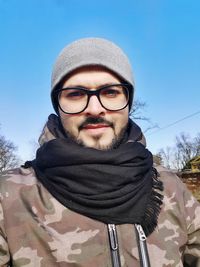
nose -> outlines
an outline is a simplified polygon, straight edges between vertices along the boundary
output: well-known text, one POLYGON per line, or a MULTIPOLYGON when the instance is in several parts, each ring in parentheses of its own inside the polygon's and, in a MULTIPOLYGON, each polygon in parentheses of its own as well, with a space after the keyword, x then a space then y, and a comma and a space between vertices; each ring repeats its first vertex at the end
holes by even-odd
POLYGON ((97 96, 92 95, 94 96, 92 96, 90 97, 88 105, 85 111, 86 114, 89 115, 97 116, 100 115, 104 115, 106 110, 103 108, 97 97, 97 96))

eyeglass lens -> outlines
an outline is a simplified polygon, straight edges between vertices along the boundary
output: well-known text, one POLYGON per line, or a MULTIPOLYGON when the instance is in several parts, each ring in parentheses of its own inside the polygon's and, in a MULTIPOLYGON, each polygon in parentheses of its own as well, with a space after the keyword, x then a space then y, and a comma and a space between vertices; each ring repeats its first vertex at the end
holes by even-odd
MULTIPOLYGON (((90 96, 92 91, 86 89, 78 88, 65 88, 60 91, 60 92, 58 96, 58 100, 60 108, 65 112, 68 113, 77 113, 81 112, 87 107, 89 99, 90 96)), ((128 89, 126 86, 120 85, 111 85, 94 91, 98 98, 102 106, 106 109, 114 111, 122 109, 127 105, 128 101, 128 89)))

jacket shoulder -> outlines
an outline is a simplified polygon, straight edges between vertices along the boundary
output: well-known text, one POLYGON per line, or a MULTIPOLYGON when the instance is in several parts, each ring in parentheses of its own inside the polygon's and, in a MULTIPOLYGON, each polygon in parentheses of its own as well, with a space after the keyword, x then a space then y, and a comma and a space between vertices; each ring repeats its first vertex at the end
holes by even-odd
POLYGON ((1 194, 10 190, 16 187, 20 187, 29 186, 33 185, 37 183, 37 181, 34 170, 32 168, 28 168, 26 169, 22 167, 14 169, 2 173, 0 176, 0 190, 1 194))
POLYGON ((164 195, 164 202, 163 200, 164 207, 164 211, 169 213, 173 213, 173 217, 174 216, 178 218, 179 216, 180 224, 181 224, 185 222, 186 224, 186 228, 189 228, 191 224, 195 225, 195 229, 200 228, 200 218, 198 214, 199 214, 200 210, 200 204, 197 200, 188 189, 187 187, 176 174, 169 170, 161 166, 155 168, 157 169, 157 170, 160 175, 160 180, 163 181, 164 189, 163 193, 164 195))
POLYGON ((164 188, 165 192, 171 194, 172 192, 183 193, 186 191, 184 190, 188 191, 187 187, 186 186, 182 181, 176 174, 176 173, 162 166, 156 166, 157 172, 158 170, 160 180, 163 182, 164 186, 164 188))

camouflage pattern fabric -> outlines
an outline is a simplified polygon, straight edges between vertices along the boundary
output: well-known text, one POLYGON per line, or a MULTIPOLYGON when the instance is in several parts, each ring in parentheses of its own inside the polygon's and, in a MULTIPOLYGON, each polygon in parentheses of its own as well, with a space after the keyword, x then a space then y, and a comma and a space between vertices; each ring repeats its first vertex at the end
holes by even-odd
MULTIPOLYGON (((0 266, 29 267, 112 267, 107 229, 106 225, 102 223, 81 215, 68 209, 58 202, 37 180, 32 169, 25 169, 21 168, 7 172, 0 177, 0 266)), ((187 266, 200 267, 200 205, 177 177, 160 166, 158 170, 164 183, 164 201, 157 228, 147 239, 147 243, 151 265, 153 267, 178 267, 187 266)), ((127 224, 122 225, 117 225, 121 264, 122 267, 139 267, 140 265, 135 232, 133 225, 127 224)))

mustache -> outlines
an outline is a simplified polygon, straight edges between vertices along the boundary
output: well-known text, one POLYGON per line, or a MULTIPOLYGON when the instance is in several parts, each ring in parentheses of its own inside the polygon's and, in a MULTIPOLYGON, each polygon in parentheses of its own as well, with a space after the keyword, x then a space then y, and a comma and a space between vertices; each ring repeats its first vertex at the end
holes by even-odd
POLYGON ((112 123, 105 119, 100 117, 94 118, 96 117, 89 117, 87 118, 86 118, 84 122, 80 125, 78 129, 81 130, 89 124, 107 124, 105 125, 112 127, 113 129, 113 123, 112 123))

